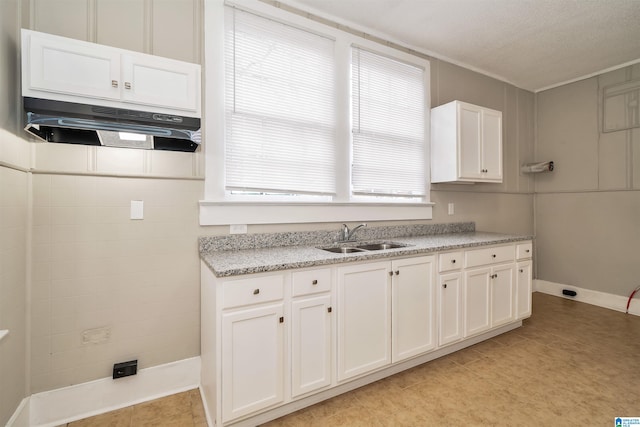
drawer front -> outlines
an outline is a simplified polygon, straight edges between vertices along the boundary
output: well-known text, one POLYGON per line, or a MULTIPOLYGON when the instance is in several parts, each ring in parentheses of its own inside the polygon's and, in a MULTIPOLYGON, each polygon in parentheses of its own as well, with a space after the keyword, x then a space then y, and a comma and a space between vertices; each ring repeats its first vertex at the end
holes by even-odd
POLYGON ((298 296, 330 291, 331 289, 331 268, 322 268, 324 269, 319 269, 304 271, 300 271, 292 273, 292 281, 293 289, 292 293, 294 297, 298 296))
POLYGON ((465 251, 465 267, 472 267, 511 261, 515 260, 515 245, 506 245, 502 246, 465 251))
POLYGON ((527 259, 532 257, 532 242, 524 242, 526 243, 521 243, 516 246, 516 249, 517 259, 527 259))
POLYGON ((451 271, 460 269, 462 266, 463 255, 461 251, 456 252, 452 252, 439 254, 439 272, 451 271))
POLYGON ((283 299, 284 281, 284 276, 280 274, 274 275, 243 279, 226 282, 222 285, 222 301, 223 308, 229 308, 278 300, 283 299))

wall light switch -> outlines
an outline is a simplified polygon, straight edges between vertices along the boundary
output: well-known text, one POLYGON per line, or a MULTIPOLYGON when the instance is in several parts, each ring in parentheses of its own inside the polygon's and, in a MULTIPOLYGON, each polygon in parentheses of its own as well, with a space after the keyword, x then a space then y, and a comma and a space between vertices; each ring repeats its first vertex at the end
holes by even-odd
POLYGON ((454 215, 455 210, 454 207, 454 203, 448 203, 448 215, 454 215))
POLYGON ((142 200, 132 200, 131 203, 131 208, 130 219, 135 220, 140 220, 144 219, 144 215, 143 211, 144 207, 144 204, 142 200))
POLYGON ((247 232, 247 225, 245 224, 231 224, 230 227, 230 234, 246 234, 247 232))

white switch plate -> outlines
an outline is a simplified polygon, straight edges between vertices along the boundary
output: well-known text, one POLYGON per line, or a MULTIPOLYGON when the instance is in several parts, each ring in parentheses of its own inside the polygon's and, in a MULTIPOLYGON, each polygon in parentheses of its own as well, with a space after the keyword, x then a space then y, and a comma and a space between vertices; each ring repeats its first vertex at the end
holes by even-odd
POLYGON ((448 203, 448 215, 454 215, 455 210, 454 207, 454 203, 448 203))
POLYGON ((247 225, 245 224, 231 224, 230 227, 230 234, 246 234, 247 232, 247 225))
POLYGON ((141 200, 132 200, 131 202, 131 206, 130 219, 135 220, 140 220, 144 219, 144 202, 141 200))

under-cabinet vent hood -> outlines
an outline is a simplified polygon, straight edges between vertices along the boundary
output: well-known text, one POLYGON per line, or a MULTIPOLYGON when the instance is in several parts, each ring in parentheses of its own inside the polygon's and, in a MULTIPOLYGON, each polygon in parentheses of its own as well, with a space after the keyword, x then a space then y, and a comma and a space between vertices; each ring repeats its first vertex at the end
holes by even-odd
POLYGON ((44 99, 24 97, 24 106, 27 117, 25 130, 45 142, 50 142, 89 145, 194 152, 200 144, 200 119, 175 115, 73 103, 44 99))
POLYGON ((23 29, 21 50, 22 56, 22 92, 27 131, 43 141, 76 144, 194 152, 200 144, 201 90, 201 65, 23 29))

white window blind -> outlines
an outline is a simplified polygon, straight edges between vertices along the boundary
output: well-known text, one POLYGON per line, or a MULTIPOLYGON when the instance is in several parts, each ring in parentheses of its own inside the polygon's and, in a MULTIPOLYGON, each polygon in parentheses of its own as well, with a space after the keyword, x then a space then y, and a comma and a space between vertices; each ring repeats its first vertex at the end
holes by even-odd
POLYGON ((381 195, 385 196, 406 197, 424 196, 426 191, 425 174, 426 156, 424 97, 424 70, 419 67, 398 61, 357 47, 352 47, 352 83, 353 135, 352 190, 354 194, 381 195))
POLYGON ((335 193, 335 85, 334 40, 227 6, 225 19, 226 113, 226 136, 225 145, 226 189, 266 193, 326 195, 335 193))

